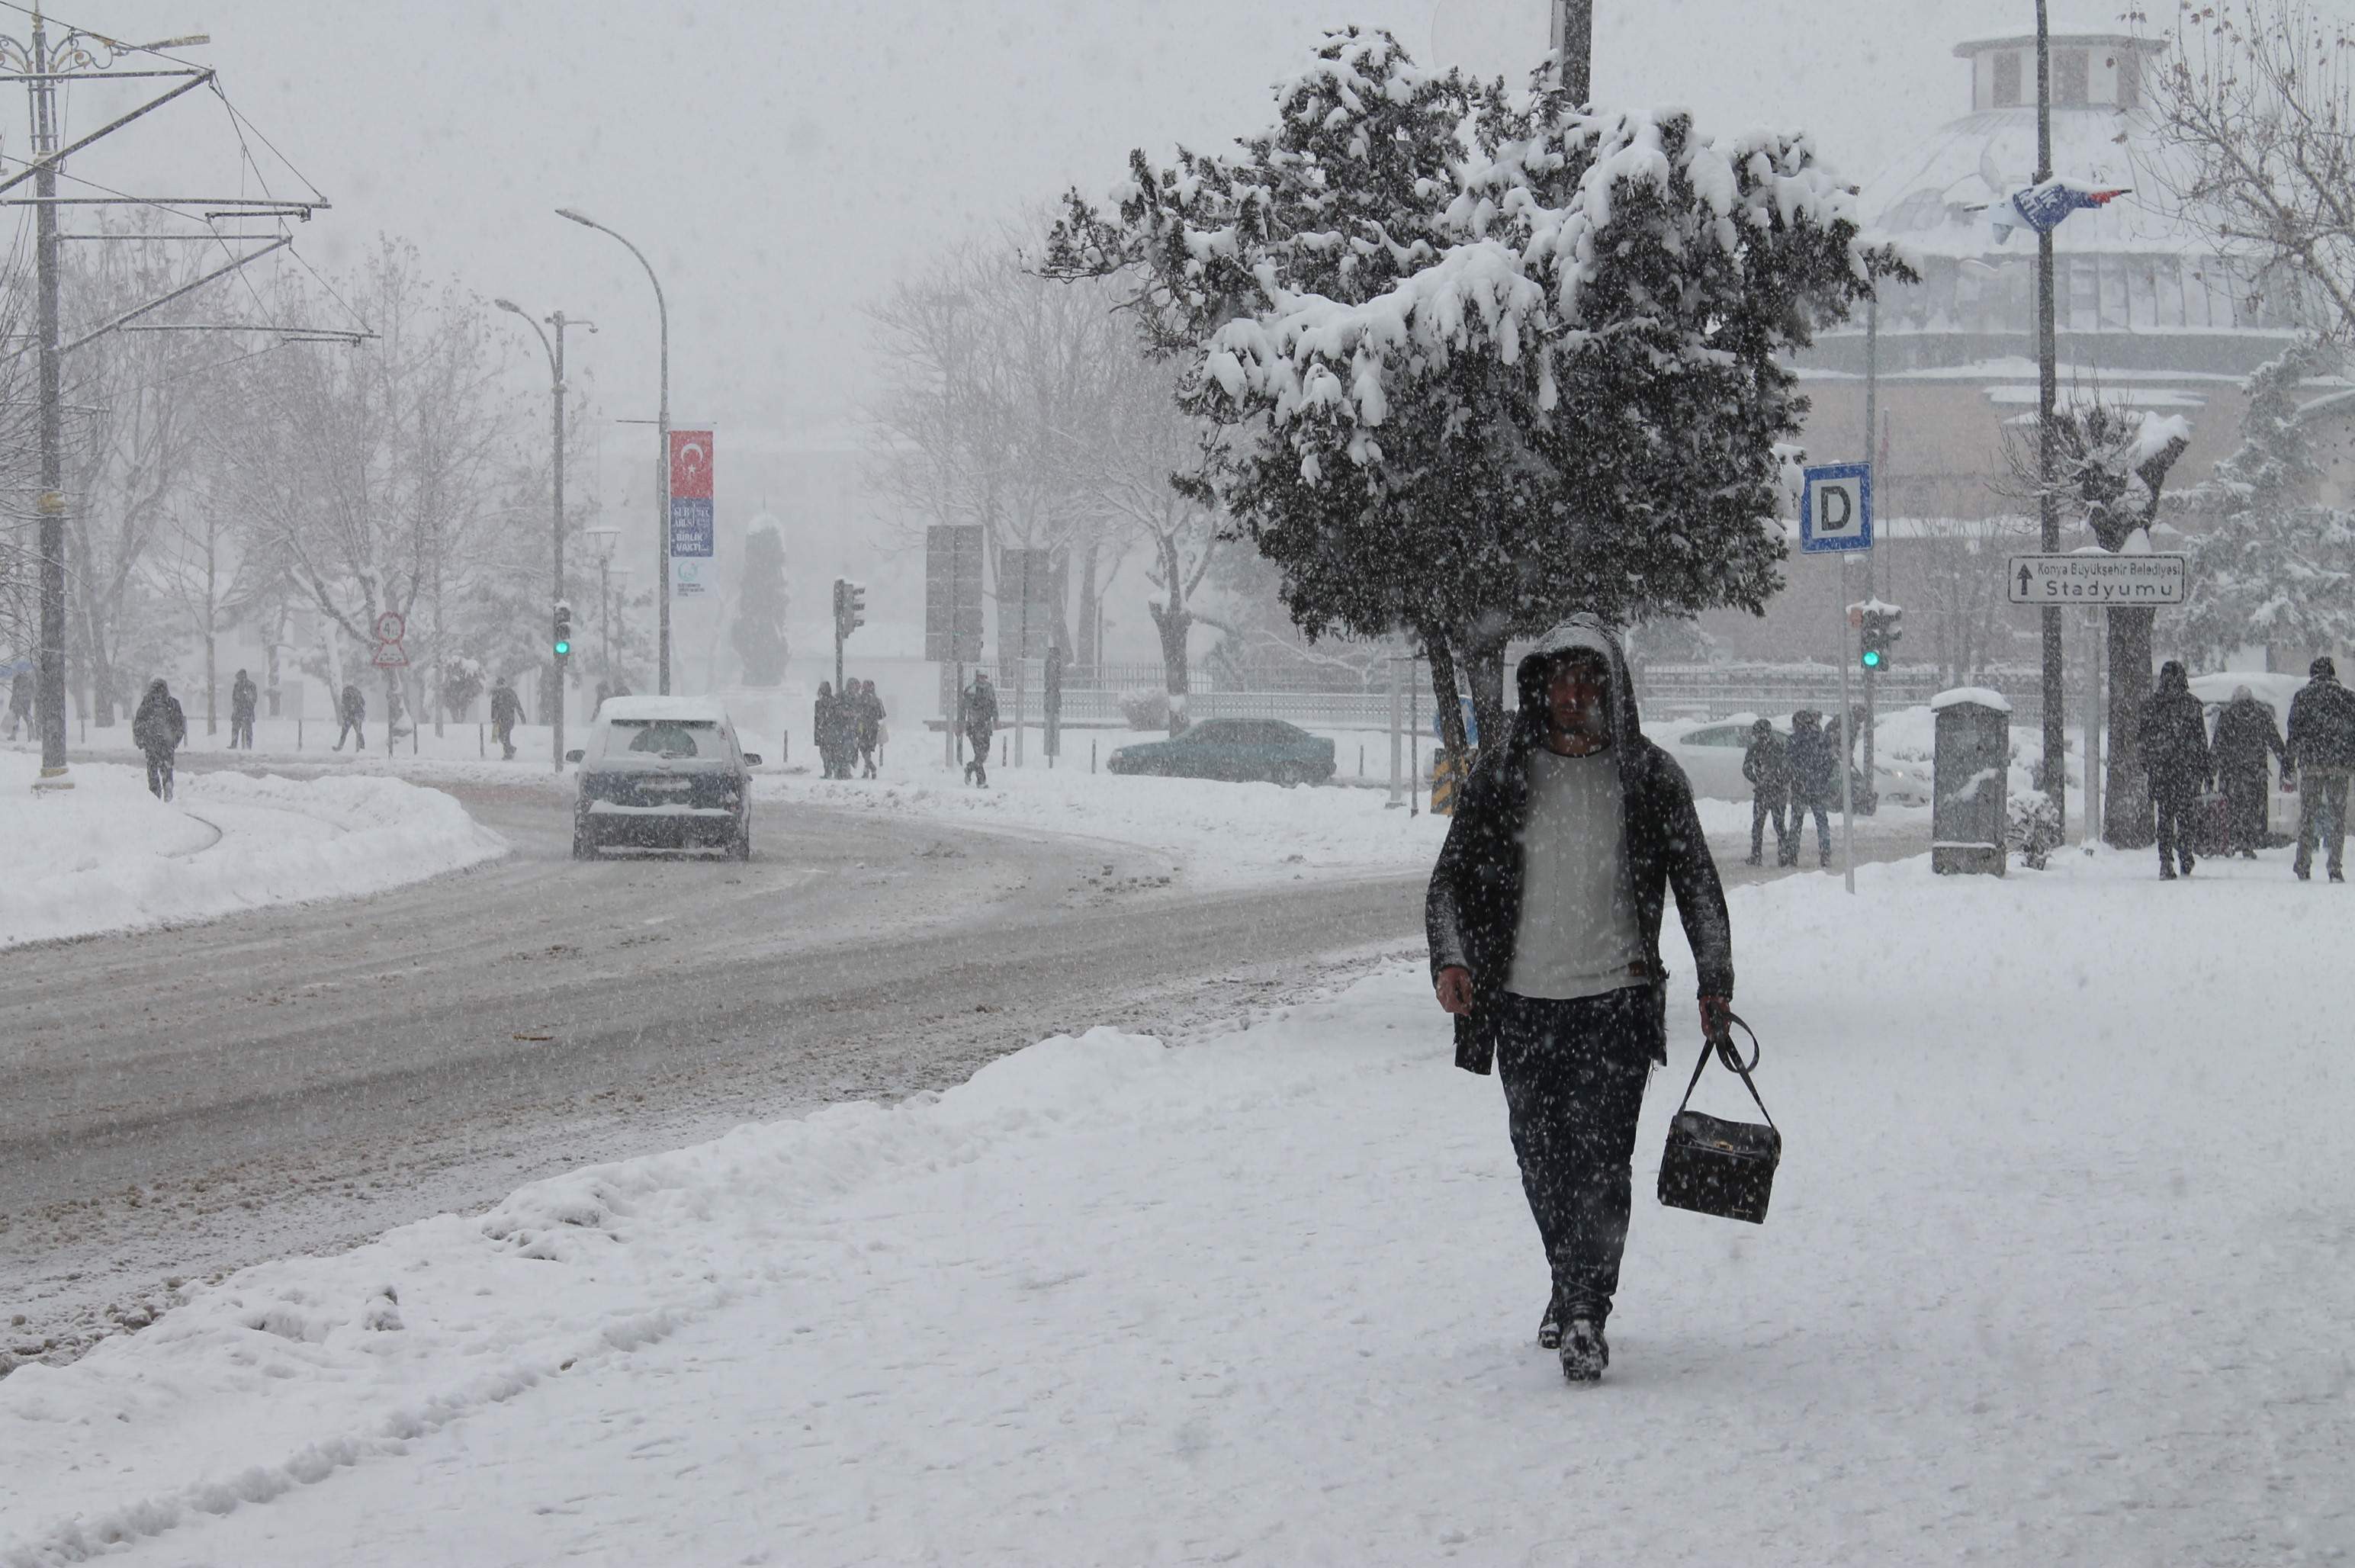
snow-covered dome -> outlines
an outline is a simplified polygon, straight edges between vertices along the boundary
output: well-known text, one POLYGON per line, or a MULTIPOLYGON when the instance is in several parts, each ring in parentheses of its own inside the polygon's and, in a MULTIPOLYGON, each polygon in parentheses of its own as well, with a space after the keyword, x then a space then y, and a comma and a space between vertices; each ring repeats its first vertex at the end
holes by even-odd
MULTIPOLYGON (((2248 261, 2222 255, 2200 224, 2175 209, 2181 155, 2166 144, 2145 90, 2158 69, 2165 41, 2107 30, 2052 34, 2052 173, 2130 193, 2069 217, 2055 232, 2058 330, 2103 343, 2080 345, 2097 362, 2121 368, 2178 368, 2194 334, 2200 359, 2256 362, 2274 351, 2263 343, 2293 328, 2292 301, 2263 284, 2248 261)), ((1965 42, 1955 52, 1969 63, 1970 111, 1895 158, 1860 191, 1857 208, 1870 232, 1901 241, 1915 256, 1923 282, 1884 290, 1879 321, 1884 350, 1918 368, 1967 363, 2010 350, 2033 333, 2035 233, 2022 227, 2000 240, 1986 210, 2032 181, 2037 163, 2035 39, 2030 33, 1965 42), (1889 344, 1890 335, 1937 340, 1889 344)))

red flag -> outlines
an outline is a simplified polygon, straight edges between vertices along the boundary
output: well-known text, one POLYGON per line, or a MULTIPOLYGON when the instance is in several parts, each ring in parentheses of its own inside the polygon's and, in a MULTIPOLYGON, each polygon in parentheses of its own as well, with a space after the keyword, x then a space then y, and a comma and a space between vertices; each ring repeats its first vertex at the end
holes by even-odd
POLYGON ((670 494, 673 499, 688 498, 710 499, 713 496, 712 471, 712 432, 709 431, 674 431, 670 433, 670 494))

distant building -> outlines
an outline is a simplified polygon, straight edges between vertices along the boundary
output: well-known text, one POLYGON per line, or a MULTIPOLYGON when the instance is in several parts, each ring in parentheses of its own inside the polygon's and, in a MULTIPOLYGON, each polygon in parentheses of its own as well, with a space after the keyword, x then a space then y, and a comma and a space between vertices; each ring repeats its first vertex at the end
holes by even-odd
MULTIPOLYGON (((1915 257, 1921 282, 1884 286, 1871 333, 1864 313, 1821 337, 1797 367, 1813 406, 1803 438, 1811 463, 1864 457, 1867 354, 1877 369, 1876 511, 1902 524, 1869 568, 1820 560, 1792 559, 1788 590, 1765 617, 1710 616, 1706 629, 1740 657, 1837 657, 1842 604, 1874 592, 1908 608, 1903 660, 1921 661, 1941 642, 1963 658, 2035 659, 2030 613, 1987 608, 1969 592, 1977 558, 2025 548, 1989 520, 2035 508, 2008 489, 2003 429, 2032 423, 2038 401, 2035 233, 2022 227, 1999 242, 1986 209, 2032 180, 2038 164, 2033 33, 1966 41, 1955 53, 1968 65, 1969 111, 1894 158, 1858 196, 1868 231, 1901 241, 1915 257), (1940 628, 1942 616, 1986 623, 1940 628)), ((2167 43, 2113 30, 2056 31, 2051 37, 2052 169, 2060 175, 2132 190, 2105 207, 2073 213, 2055 232, 2056 336, 2061 398, 2088 395, 2189 420, 2192 444, 2170 475, 2169 489, 2199 482, 2237 443, 2242 379, 2295 336, 2297 303, 2172 209, 2169 151, 2145 95, 2167 43)), ((2063 548, 2085 541, 2073 528, 2063 548)))

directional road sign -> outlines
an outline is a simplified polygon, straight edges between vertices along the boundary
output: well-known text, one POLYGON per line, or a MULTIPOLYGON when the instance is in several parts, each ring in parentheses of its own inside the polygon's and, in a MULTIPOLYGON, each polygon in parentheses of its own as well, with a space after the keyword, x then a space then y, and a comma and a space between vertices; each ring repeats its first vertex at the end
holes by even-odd
POLYGON ((1801 505, 1801 553, 1828 553, 1870 549, 1872 546, 1872 487, 1870 464, 1857 463, 1806 467, 1801 505))
POLYGON ((2018 555, 2008 558, 2007 592, 2011 603, 2093 607, 2178 605, 2185 602, 2188 584, 2187 558, 2180 555, 2117 555, 2092 551, 2080 553, 2018 555))

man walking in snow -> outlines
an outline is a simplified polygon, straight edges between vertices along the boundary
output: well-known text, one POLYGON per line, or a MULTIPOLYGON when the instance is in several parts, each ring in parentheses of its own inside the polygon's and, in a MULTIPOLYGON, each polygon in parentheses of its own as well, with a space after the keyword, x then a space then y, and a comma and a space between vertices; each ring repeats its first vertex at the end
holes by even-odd
POLYGON ((513 761, 517 755, 513 737, 514 730, 523 718, 520 700, 506 677, 501 676, 496 680, 490 695, 489 710, 493 738, 503 747, 503 760, 513 761))
POLYGON ((20 669, 12 677, 8 712, 9 721, 8 739, 13 741, 17 739, 20 728, 28 735, 32 732, 34 725, 35 685, 32 674, 27 670, 20 669))
POLYGON ((1787 816, 1790 790, 1790 770, 1787 748, 1769 720, 1762 718, 1754 721, 1742 764, 1743 777, 1753 784, 1752 842, 1747 865, 1762 865, 1764 827, 1771 814, 1778 849, 1777 867, 1795 865, 1796 853, 1787 816))
POLYGON ((1455 1022, 1457 1066, 1476 1073, 1500 1072, 1521 1179, 1548 1258, 1552 1282, 1538 1342, 1559 1351, 1564 1377, 1581 1384, 1599 1380, 1609 1360, 1604 1328, 1617 1285, 1632 1204, 1632 1158, 1643 1092, 1653 1063, 1666 1061, 1668 976, 1657 944, 1669 889, 1698 966, 1702 1030, 1712 1041, 1726 1035, 1733 980, 1727 905, 1684 773, 1639 731, 1633 685, 1616 641, 1597 623, 1581 616, 1554 648, 1529 656, 1518 667, 1518 714, 1506 744, 1487 750, 1463 789, 1427 892, 1427 932, 1435 994, 1455 1022))
POLYGON ((2294 696, 2289 711, 2286 745, 2288 766, 2295 771, 2300 802, 2299 837, 2293 868, 2299 880, 2309 880, 2317 839, 2325 845, 2329 880, 2344 881, 2343 853, 2350 773, 2355 773, 2355 696, 2339 683, 2333 661, 2326 656, 2311 662, 2309 683, 2294 696))
POLYGON ((365 751, 366 743, 362 729, 366 708, 364 697, 357 684, 347 682, 342 689, 337 706, 337 713, 341 726, 337 739, 331 750, 341 752, 344 741, 348 736, 354 740, 356 752, 365 751))
POLYGON ((1816 825, 1820 867, 1828 867, 1831 859, 1828 809, 1838 797, 1839 781, 1832 741, 1821 728, 1822 714, 1813 709, 1803 709, 1792 715, 1793 732, 1788 750, 1791 780, 1793 863, 1796 861, 1798 844, 1804 837, 1807 815, 1812 812, 1816 825))
POLYGON ((131 736, 146 759, 148 787, 159 799, 171 800, 175 793, 174 771, 176 751, 186 738, 186 729, 182 706, 169 694, 166 682, 159 677, 152 681, 134 714, 131 736))
POLYGON ((2138 756, 2147 776, 2155 810, 2161 880, 2178 877, 2169 857, 2179 862, 2181 874, 2188 877, 2194 868, 2190 816, 2200 795, 2213 777, 2213 761, 2209 748, 2203 705, 2189 688, 2186 668, 2180 661, 2169 660, 2161 666, 2158 691, 2145 702, 2137 731, 2138 756))
POLYGON ((973 684, 961 695, 959 720, 972 751, 965 767, 965 779, 980 787, 987 787, 986 765, 999 714, 995 690, 986 673, 977 670, 973 684))
POLYGON ((2216 720, 2212 750, 2219 784, 2226 799, 2227 836, 2222 852, 2229 856, 2236 848, 2243 858, 2254 859, 2266 835, 2267 753, 2286 765, 2286 750, 2270 709, 2256 699, 2250 686, 2237 686, 2228 705, 2216 720))
POLYGON ((258 707, 258 689, 246 669, 239 668, 233 681, 230 700, 231 736, 229 749, 253 749, 253 727, 258 707))

